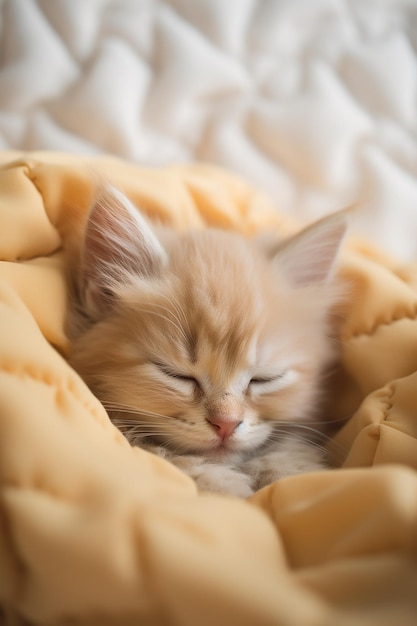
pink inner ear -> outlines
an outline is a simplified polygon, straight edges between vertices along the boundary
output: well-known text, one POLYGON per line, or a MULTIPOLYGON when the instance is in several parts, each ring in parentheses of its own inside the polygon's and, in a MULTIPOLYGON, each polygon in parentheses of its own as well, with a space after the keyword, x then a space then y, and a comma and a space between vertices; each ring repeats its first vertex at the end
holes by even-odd
POLYGON ((84 272, 87 280, 95 280, 99 279, 102 271, 102 265, 106 263, 111 254, 111 248, 108 233, 109 228, 113 228, 112 222, 106 219, 105 210, 100 201, 97 201, 94 205, 90 214, 86 232, 84 248, 84 272))
POLYGON ((278 251, 277 258, 280 267, 287 276, 292 284, 299 287, 326 282, 331 273, 341 244, 347 228, 347 215, 342 212, 332 215, 312 225, 293 238, 278 251))
POLYGON ((92 208, 87 225, 84 249, 84 281, 88 284, 91 294, 95 293, 95 299, 99 298, 101 292, 108 288, 116 277, 117 269, 121 264, 121 252, 124 246, 123 235, 124 223, 127 219, 124 209, 116 205, 111 208, 99 197, 92 208))
POLYGON ((159 267, 162 256, 162 249, 150 227, 131 204, 129 200, 116 190, 105 190, 100 193, 93 206, 87 224, 83 253, 82 284, 86 302, 95 313, 108 307, 113 300, 115 287, 119 284, 130 281, 132 275, 150 276, 156 272, 159 267))

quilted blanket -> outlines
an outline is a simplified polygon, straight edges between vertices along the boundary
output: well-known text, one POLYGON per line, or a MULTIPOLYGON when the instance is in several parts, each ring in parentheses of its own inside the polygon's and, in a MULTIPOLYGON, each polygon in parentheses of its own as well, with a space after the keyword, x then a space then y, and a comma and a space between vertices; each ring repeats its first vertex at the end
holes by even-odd
POLYGON ((330 444, 336 469, 283 479, 263 489, 246 501, 230 497, 197 493, 194 482, 165 460, 129 444, 109 420, 104 409, 65 360, 69 348, 64 329, 67 295, 63 247, 75 233, 79 217, 88 210, 99 174, 107 178, 151 215, 178 227, 215 225, 250 233, 266 227, 286 232, 293 227, 259 192, 218 168, 200 165, 173 166, 154 171, 105 157, 94 159, 51 153, 2 153, 0 159, 0 580, 0 601, 3 623, 45 625, 224 625, 230 626, 323 625, 412 626, 417 612, 417 264, 401 265, 364 243, 350 241, 342 259, 341 270, 351 283, 352 297, 342 332, 343 354, 331 409, 333 416, 349 419, 330 444))

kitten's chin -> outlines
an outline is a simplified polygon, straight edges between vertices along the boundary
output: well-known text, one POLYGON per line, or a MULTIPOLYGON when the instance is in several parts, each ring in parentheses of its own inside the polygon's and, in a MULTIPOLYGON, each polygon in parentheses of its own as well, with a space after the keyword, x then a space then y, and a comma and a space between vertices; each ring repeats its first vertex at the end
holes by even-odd
POLYGON ((244 452, 235 448, 230 447, 226 446, 218 446, 218 447, 209 449, 203 452, 202 454, 208 461, 226 463, 234 462, 242 459, 244 452))
POLYGON ((210 461, 217 462, 234 462, 251 455, 262 446, 262 444, 252 445, 241 445, 243 443, 226 440, 200 451, 200 454, 210 461))

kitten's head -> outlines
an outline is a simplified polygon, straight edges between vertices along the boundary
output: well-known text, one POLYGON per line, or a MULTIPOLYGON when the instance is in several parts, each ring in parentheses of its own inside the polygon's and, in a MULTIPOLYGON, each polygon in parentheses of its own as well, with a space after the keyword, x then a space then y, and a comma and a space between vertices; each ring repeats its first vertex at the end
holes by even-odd
POLYGON ((247 240, 237 234, 211 229, 182 232, 152 227, 119 191, 112 190, 101 194, 93 206, 88 220, 82 256, 78 290, 82 331, 74 341, 71 362, 132 441, 146 437, 179 453, 194 452, 213 458, 225 458, 262 446, 271 436, 277 423, 304 422, 314 414, 322 371, 334 354, 329 336, 329 312, 341 295, 332 278, 333 265, 346 228, 346 214, 337 213, 283 242, 262 238, 247 240))

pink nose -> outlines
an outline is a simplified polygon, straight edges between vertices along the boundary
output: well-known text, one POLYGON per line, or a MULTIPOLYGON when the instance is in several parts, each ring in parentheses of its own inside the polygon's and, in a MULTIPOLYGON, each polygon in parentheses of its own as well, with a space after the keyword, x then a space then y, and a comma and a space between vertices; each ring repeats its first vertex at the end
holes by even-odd
POLYGON ((231 436, 239 425, 241 424, 241 421, 235 421, 237 420, 230 421, 226 421, 215 416, 207 418, 207 422, 212 426, 218 436, 223 440, 231 436))

